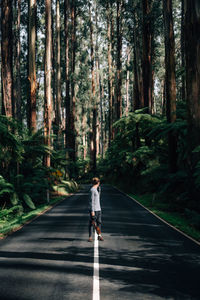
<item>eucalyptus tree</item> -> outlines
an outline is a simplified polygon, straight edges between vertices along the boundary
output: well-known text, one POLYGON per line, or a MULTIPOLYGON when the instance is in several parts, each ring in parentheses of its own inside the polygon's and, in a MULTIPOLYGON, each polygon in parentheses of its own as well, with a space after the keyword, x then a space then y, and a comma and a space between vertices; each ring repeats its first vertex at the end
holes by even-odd
MULTIPOLYGON (((200 4, 198 0, 191 0, 193 1, 185 0, 185 22, 184 26, 185 30, 185 47, 186 69, 186 95, 188 110, 189 137, 188 142, 191 152, 200 142, 200 101, 199 103, 200 95, 200 64, 199 43, 200 21, 200 4)), ((196 164, 195 160, 193 160, 192 164, 196 164)))
POLYGON ((142 17, 139 8, 138 10, 138 5, 135 5, 135 6, 132 13, 133 25, 132 35, 133 39, 133 60, 134 70, 133 68, 134 76, 134 88, 133 107, 133 111, 134 111, 142 107, 144 107, 144 98, 143 85, 144 79, 143 81, 142 64, 142 50, 141 52, 142 47, 141 38, 140 40, 141 33, 140 35, 142 21, 142 17))
POLYGON ((71 74, 70 87, 71 93, 70 104, 69 125, 68 140, 69 152, 69 156, 74 162, 76 159, 76 133, 75 122, 76 106, 75 85, 75 81, 76 61, 76 35, 77 35, 76 31, 77 27, 77 1, 73 1, 70 3, 70 7, 71 27, 71 74))
POLYGON ((97 156, 101 155, 101 157, 103 157, 104 149, 104 125, 103 100, 104 96, 103 81, 103 73, 101 70, 102 62, 102 58, 101 54, 102 50, 101 43, 102 38, 101 34, 102 30, 101 19, 101 12, 99 3, 96 0, 95 7, 95 25, 96 31, 95 40, 96 38, 95 45, 95 50, 96 72, 96 78, 97 106, 97 137, 96 141, 97 145, 97 156))
MULTIPOLYGON (((51 83, 52 61, 52 45, 51 24, 51 0, 45 0, 45 24, 46 28, 45 49, 45 96, 44 117, 44 131, 45 143, 50 149, 51 145, 51 137, 52 115, 52 98, 51 83)), ((50 155, 49 153, 45 155, 44 162, 45 166, 50 167, 50 155)))
POLYGON ((120 119, 122 116, 122 96, 121 92, 122 84, 122 61, 121 63, 122 55, 122 21, 123 15, 122 17, 124 1, 122 0, 117 0, 117 15, 116 19, 117 33, 117 58, 116 57, 117 64, 117 68, 116 66, 117 72, 116 92, 116 120, 120 119))
POLYGON ((56 127, 57 139, 58 143, 60 142, 59 140, 61 136, 62 129, 61 110, 61 27, 60 22, 61 24, 60 15, 60 1, 58 0, 56 0, 56 77, 55 75, 56 81, 56 98, 55 103, 56 101, 55 108, 55 123, 56 127))
POLYGON ((113 102, 114 98, 113 91, 113 83, 112 64, 112 37, 111 32, 112 18, 112 14, 111 12, 112 8, 110 0, 109 2, 108 0, 106 4, 107 24, 107 44, 108 42, 107 51, 108 71, 108 87, 109 107, 108 123, 109 129, 109 146, 110 146, 112 138, 113 138, 113 127, 112 129, 113 121, 113 102))
POLYGON ((153 22, 152 13, 152 0, 143 0, 142 2, 143 16, 143 23, 142 34, 143 40, 142 38, 143 44, 142 42, 143 50, 142 68, 143 82, 143 87, 144 103, 144 107, 147 107, 149 112, 153 111, 152 110, 152 89, 153 85, 152 70, 152 46, 153 32, 152 34, 153 27, 152 20, 153 22))
POLYGON ((91 4, 89 1, 89 13, 90 33, 90 44, 91 74, 91 102, 92 106, 91 113, 91 122, 92 124, 90 132, 90 150, 91 168, 95 173, 96 167, 96 163, 97 145, 96 141, 97 135, 96 127, 97 123, 97 112, 96 95, 95 76, 95 67, 94 62, 95 64, 94 47, 94 40, 93 23, 91 9, 91 4))
POLYGON ((185 32, 185 24, 184 26, 185 20, 185 8, 184 10, 185 4, 185 0, 181 0, 181 65, 182 71, 181 84, 182 82, 181 91, 181 99, 184 100, 185 100, 186 96, 186 90, 185 73, 185 40, 184 36, 185 32))
MULTIPOLYGON (((174 32, 173 27, 172 4, 172 0, 163 0, 163 15, 164 19, 165 41, 165 68, 166 100, 166 109, 167 119, 169 123, 174 123, 176 120, 176 89, 175 66, 175 51, 174 32)), ((171 172, 176 172, 177 168, 177 137, 173 132, 169 132, 168 138, 169 150, 169 168, 171 172)))
POLYGON ((70 15, 70 5, 69 0, 65 0, 64 5, 64 15, 65 35, 65 81, 66 85, 65 98, 65 115, 66 113, 65 120, 65 144, 66 148, 69 148, 69 138, 70 116, 70 73, 69 67, 70 67, 69 48, 69 42, 70 38, 69 27, 70 19, 69 21, 70 15))
POLYGON ((15 110, 14 114, 18 121, 22 124, 22 116, 21 107, 22 103, 21 98, 21 60, 20 61, 21 55, 21 47, 20 34, 21 14, 21 0, 15 0, 14 5, 14 11, 15 9, 14 17, 14 29, 15 33, 14 44, 14 64, 13 68, 14 73, 13 80, 14 84, 13 91, 13 96, 15 100, 15 105, 14 110, 15 110))
POLYGON ((12 45, 13 41, 12 24, 13 16, 13 11, 12 7, 13 1, 11 0, 4 0, 6 1, 1 1, 1 59, 2 85, 3 111, 6 116, 11 117, 13 116, 14 107, 13 102, 13 67, 12 63, 13 57, 12 45))
POLYGON ((76 54, 77 59, 76 76, 76 121, 77 147, 78 157, 82 159, 87 159, 89 162, 89 157, 91 157, 91 126, 92 118, 91 113, 93 105, 91 98, 91 58, 90 51, 91 47, 90 38, 90 21, 88 5, 88 1, 79 1, 77 21, 77 35, 82 39, 77 39, 76 46, 77 47, 76 54))
POLYGON ((29 21, 28 28, 28 78, 29 82, 28 109, 28 126, 30 130, 36 131, 37 127, 36 118, 36 91, 37 87, 36 70, 36 0, 29 0, 29 14, 28 23, 29 21))

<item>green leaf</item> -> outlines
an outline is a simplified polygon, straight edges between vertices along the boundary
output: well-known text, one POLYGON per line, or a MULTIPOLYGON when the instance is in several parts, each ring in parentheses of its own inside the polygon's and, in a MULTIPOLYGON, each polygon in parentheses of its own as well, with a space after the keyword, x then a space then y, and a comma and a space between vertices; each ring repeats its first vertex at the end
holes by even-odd
POLYGON ((6 189, 1 190, 0 192, 0 196, 6 193, 8 193, 8 194, 12 192, 10 189, 4 188, 6 189))
POLYGON ((198 146, 191 152, 196 153, 200 152, 200 146, 198 146))
POLYGON ((24 200, 28 207, 32 209, 36 209, 35 205, 32 200, 30 196, 28 194, 24 194, 23 197, 24 200))

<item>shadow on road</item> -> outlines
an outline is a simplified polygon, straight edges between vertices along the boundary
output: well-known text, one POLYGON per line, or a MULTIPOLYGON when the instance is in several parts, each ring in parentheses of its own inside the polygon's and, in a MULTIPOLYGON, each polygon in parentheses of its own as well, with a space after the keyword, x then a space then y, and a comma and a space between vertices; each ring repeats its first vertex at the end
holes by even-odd
MULTIPOLYGON (((200 247, 168 226, 137 204, 127 197, 122 193, 116 193, 116 190, 105 187, 104 191, 105 195, 103 202, 104 208, 104 217, 103 217, 105 236, 105 243, 101 244, 100 253, 100 276, 106 292, 106 286, 107 282, 114 285, 118 290, 118 295, 123 295, 124 299, 130 299, 131 294, 133 299, 181 299, 200 299, 200 247)), ((109 298, 114 299, 114 295, 109 298)))

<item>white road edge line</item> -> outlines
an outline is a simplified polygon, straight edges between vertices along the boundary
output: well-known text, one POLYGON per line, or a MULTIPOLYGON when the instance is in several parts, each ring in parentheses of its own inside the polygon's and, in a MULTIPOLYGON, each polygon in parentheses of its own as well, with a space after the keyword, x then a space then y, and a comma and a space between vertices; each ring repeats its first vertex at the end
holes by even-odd
POLYGON ((99 278, 99 251, 98 240, 98 236, 96 232, 95 231, 94 244, 94 257, 93 274, 93 300, 100 300, 100 295, 99 278))
POLYGON ((142 207, 153 215, 161 221, 181 234, 187 238, 192 241, 196 244, 200 246, 200 242, 199 242, 188 235, 174 226, 163 219, 153 212, 143 205, 138 201, 134 198, 130 196, 116 187, 115 186, 111 186, 113 187, 117 190, 125 195, 129 198, 134 201, 142 207))

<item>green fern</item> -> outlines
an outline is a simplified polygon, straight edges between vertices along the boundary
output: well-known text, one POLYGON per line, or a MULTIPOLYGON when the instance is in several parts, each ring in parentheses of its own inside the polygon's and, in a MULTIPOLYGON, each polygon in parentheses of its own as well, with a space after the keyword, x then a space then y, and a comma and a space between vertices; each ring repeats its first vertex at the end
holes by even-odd
POLYGON ((18 205, 14 206, 9 209, 4 209, 0 211, 0 218, 4 219, 3 218, 8 216, 9 216, 9 215, 21 212, 22 208, 21 205, 18 205))
POLYGON ((9 183, 3 178, 4 177, 0 175, 0 196, 6 193, 9 194, 13 193, 14 189, 14 186, 10 183, 9 183))

